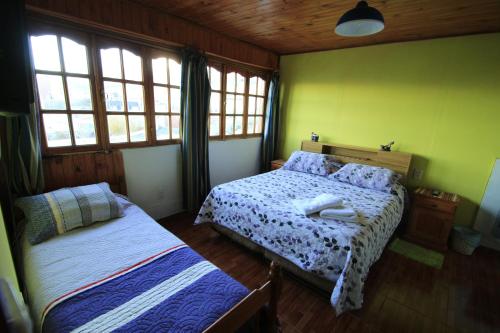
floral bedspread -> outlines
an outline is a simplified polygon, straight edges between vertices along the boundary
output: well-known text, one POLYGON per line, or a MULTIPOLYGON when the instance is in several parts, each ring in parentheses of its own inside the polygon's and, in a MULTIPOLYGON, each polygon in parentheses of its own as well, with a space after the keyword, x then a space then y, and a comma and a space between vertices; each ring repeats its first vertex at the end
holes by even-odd
POLYGON ((194 224, 209 222, 219 224, 232 230, 252 241, 289 260, 305 271, 311 272, 336 283, 331 296, 331 302, 339 316, 344 311, 361 308, 363 300, 363 286, 370 267, 380 256, 385 246, 401 219, 404 207, 404 186, 398 185, 395 189, 396 195, 358 187, 332 180, 326 177, 280 169, 274 171, 220 185, 212 189, 205 201, 194 224), (346 204, 350 205, 357 210, 360 216, 360 223, 348 223, 335 220, 320 218, 317 214, 308 217, 295 211, 291 199, 312 198, 322 193, 331 193, 341 196, 346 204))

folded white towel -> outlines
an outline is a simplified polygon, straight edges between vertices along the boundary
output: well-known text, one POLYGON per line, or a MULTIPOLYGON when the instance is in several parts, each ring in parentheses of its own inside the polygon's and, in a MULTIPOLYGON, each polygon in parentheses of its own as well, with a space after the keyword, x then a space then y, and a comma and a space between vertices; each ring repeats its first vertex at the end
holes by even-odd
POLYGON ((301 213, 305 215, 313 214, 319 212, 324 209, 328 208, 337 207, 342 205, 342 199, 339 197, 332 194, 323 193, 312 199, 299 199, 291 200, 296 209, 301 213))
POLYGON ((351 222, 355 223, 359 222, 359 217, 356 211, 353 209, 349 207, 340 207, 338 208, 330 208, 322 210, 319 215, 323 218, 330 219, 334 219, 346 222, 351 222))

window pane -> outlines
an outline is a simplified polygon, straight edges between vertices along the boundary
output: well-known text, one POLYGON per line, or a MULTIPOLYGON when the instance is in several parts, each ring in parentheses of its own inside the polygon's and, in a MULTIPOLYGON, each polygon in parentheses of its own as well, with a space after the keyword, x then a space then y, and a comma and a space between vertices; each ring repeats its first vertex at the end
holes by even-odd
POLYGON ((162 116, 157 116, 155 117, 156 135, 157 140, 168 140, 169 138, 169 118, 168 116, 160 115, 162 116))
POLYGON ((31 42, 33 57, 35 69, 42 70, 60 71, 61 67, 59 57, 58 44, 56 35, 46 35, 44 36, 31 36, 31 42))
POLYGON ((180 89, 175 88, 171 88, 170 90, 171 106, 171 112, 174 113, 180 113, 180 89))
POLYGON ((101 58, 102 72, 104 77, 115 78, 119 79, 122 78, 121 67, 120 52, 118 48, 112 48, 108 49, 100 49, 101 58))
POLYGON ((108 115, 108 121, 109 139, 111 143, 127 142, 126 121, 125 116, 121 115, 108 115))
POLYGON ((170 84, 173 85, 180 86, 181 84, 181 67, 180 63, 179 63, 173 59, 168 59, 169 64, 170 84))
POLYGON ((67 77, 67 82, 68 96, 71 110, 92 110, 92 103, 90 89, 90 84, 89 79, 85 78, 71 77, 67 77))
POLYGON ((234 133, 237 134, 242 134, 243 132, 243 118, 242 116, 238 116, 236 117, 235 118, 235 126, 234 133))
POLYGON ((225 110, 226 114, 234 114, 234 100, 235 96, 231 94, 226 94, 226 105, 225 110))
POLYGON ((244 106, 244 97, 241 95, 237 95, 236 98, 236 113, 239 114, 243 114, 244 106))
POLYGON ((66 114, 43 114, 43 119, 44 127, 47 139, 47 143, 48 147, 52 147, 71 146, 71 139, 69 127, 68 118, 66 114))
POLYGON ((263 117, 256 117, 255 132, 256 133, 262 133, 263 117))
POLYGON ((168 83, 167 74, 167 60, 164 56, 160 58, 152 59, 153 83, 167 84, 168 83))
POLYGON ((154 98, 155 112, 163 112, 167 113, 169 112, 168 107, 168 89, 164 87, 156 86, 154 86, 154 98))
POLYGON ((70 39, 63 37, 61 38, 62 44, 63 56, 66 73, 67 72, 73 73, 88 74, 88 68, 87 53, 85 45, 78 44, 70 39))
POLYGON ((265 91, 266 83, 264 79, 258 78, 258 89, 257 94, 261 96, 265 96, 265 91))
POLYGON ((126 84, 127 107, 129 112, 144 112, 144 98, 143 87, 142 85, 132 84, 126 84))
POLYGON ((220 135, 220 123, 219 116, 210 116, 210 136, 216 136, 220 135))
POLYGON ((264 112, 264 98, 260 97, 258 97, 257 100, 257 104, 256 113, 260 115, 262 115, 264 112))
POLYGON ((123 50, 123 59, 124 65, 125 79, 129 80, 138 81, 143 81, 142 74, 142 58, 127 50, 123 50))
POLYGON ((37 74, 36 76, 39 96, 42 110, 66 110, 66 104, 64 94, 62 77, 58 75, 37 74))
POLYGON ((180 116, 173 116, 171 117, 172 125, 172 139, 179 139, 180 137, 180 116))
POLYGON ((234 123, 234 117, 232 116, 226 116, 225 121, 225 133, 226 135, 230 135, 234 134, 234 130, 233 125, 234 127, 233 121, 234 123))
POLYGON ((91 114, 73 114, 72 117, 73 127, 76 145, 88 145, 97 143, 95 131, 94 116, 91 114))
POLYGON ((250 116, 249 118, 248 116, 247 127, 247 134, 253 134, 254 132, 255 117, 250 116))
POLYGON ((146 140, 145 125, 145 117, 140 115, 129 115, 128 120, 129 120, 129 124, 130 138, 131 142, 137 142, 144 141, 146 140))
POLYGON ((123 93, 122 84, 117 82, 104 81, 104 86, 106 105, 106 111, 124 111, 123 93))
POLYGON ((257 77, 251 77, 249 81, 249 94, 257 95, 257 77))
POLYGON ((231 92, 235 92, 236 88, 236 84, 235 77, 236 73, 232 72, 227 74, 226 91, 231 92))
POLYGON ((250 115, 255 114, 255 108, 256 98, 250 96, 248 99, 248 114, 250 115))
POLYGON ((220 93, 213 92, 211 93, 210 102, 210 113, 220 113, 220 106, 221 98, 220 93))
POLYGON ((245 91, 245 77, 242 75, 238 73, 236 76, 237 86, 237 92, 240 93, 244 93, 245 91))
POLYGON ((221 72, 215 68, 211 67, 210 68, 210 72, 211 88, 215 90, 221 90, 221 72))

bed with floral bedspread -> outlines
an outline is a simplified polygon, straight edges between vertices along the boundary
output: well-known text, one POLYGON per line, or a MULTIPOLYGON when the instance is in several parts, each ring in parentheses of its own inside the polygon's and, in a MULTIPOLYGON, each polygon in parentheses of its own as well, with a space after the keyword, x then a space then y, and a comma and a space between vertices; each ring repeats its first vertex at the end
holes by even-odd
POLYGON ((305 271, 318 275, 335 283, 331 297, 331 302, 338 316, 345 311, 361 308, 363 300, 363 286, 371 266, 380 256, 385 246, 401 220, 404 208, 405 188, 397 183, 392 194, 363 188, 332 180, 327 177, 280 169, 274 171, 220 185, 212 189, 205 201, 196 220, 196 224, 208 222, 224 226, 253 242, 287 259, 305 271), (306 216, 297 212, 292 204, 292 199, 312 198, 322 193, 331 193, 341 196, 345 203, 355 208, 360 215, 360 223, 348 223, 335 220, 319 218, 319 215, 306 216))

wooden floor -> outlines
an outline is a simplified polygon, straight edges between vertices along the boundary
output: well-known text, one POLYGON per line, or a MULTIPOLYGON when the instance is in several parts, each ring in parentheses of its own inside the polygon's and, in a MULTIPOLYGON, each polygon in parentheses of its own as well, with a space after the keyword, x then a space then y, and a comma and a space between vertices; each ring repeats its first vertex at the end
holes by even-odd
MULTIPOLYGON (((472 256, 460 255, 451 251, 447 253, 443 268, 438 270, 408 259, 390 251, 386 250, 379 261, 372 267, 365 288, 364 305, 362 309, 344 314, 337 318, 330 306, 328 297, 285 275, 282 293, 279 305, 279 316, 284 332, 500 332, 500 253, 480 247, 472 256)), ((267 274, 268 262, 261 257, 213 231, 208 225, 193 226, 193 216, 186 214, 179 214, 159 222, 179 237, 199 253, 249 288, 255 288, 263 282, 267 274)))

